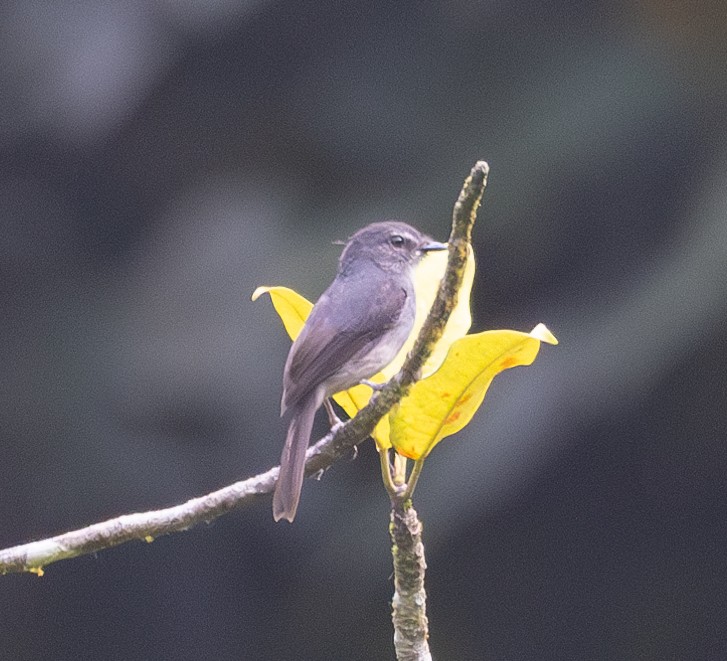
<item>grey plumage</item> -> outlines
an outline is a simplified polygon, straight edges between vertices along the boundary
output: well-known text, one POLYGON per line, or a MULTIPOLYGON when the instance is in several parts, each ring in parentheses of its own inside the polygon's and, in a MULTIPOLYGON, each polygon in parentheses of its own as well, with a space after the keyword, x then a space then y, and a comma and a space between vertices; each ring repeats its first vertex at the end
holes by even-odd
POLYGON ((300 334, 292 346, 285 365, 281 411, 291 416, 282 456, 280 473, 273 500, 273 513, 276 521, 282 518, 292 521, 296 513, 304 474, 305 454, 309 441, 315 413, 326 398, 373 376, 394 358, 410 333, 415 315, 413 268, 426 251, 444 249, 447 245, 437 243, 405 223, 390 221, 370 225, 360 230, 349 239, 341 256, 336 277, 315 305, 300 334))

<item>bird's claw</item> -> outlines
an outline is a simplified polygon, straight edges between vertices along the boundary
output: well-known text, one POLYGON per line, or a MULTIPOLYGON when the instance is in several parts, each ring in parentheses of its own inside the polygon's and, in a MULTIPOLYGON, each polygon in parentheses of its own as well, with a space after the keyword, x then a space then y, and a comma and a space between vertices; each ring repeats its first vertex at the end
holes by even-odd
POLYGON ((324 404, 328 417, 331 431, 334 431, 343 424, 339 417, 337 416, 329 399, 325 399, 324 404))
POLYGON ((378 383, 371 381, 367 379, 360 380, 360 385, 365 385, 371 388, 373 391, 378 392, 382 390, 386 384, 384 383, 378 383))

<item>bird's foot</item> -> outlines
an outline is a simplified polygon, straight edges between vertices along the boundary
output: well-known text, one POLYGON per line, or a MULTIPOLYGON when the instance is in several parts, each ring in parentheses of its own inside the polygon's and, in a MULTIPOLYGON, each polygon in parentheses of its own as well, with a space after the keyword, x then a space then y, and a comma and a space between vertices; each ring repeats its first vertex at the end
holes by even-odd
POLYGON ((328 416, 330 427, 332 432, 335 432, 343 423, 337 415, 334 410, 330 400, 325 398, 324 405, 328 416))
POLYGON ((367 379, 360 380, 360 385, 365 385, 371 388, 373 391, 378 392, 382 390, 386 384, 384 383, 378 383, 371 381, 367 379))

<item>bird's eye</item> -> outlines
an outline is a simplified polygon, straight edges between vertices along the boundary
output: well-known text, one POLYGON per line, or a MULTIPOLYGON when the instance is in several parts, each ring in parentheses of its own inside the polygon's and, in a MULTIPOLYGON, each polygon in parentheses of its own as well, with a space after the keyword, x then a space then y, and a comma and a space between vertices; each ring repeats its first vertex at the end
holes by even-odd
POLYGON ((405 241, 403 237, 399 235, 392 235, 389 240, 391 245, 396 248, 400 248, 404 245, 405 241))

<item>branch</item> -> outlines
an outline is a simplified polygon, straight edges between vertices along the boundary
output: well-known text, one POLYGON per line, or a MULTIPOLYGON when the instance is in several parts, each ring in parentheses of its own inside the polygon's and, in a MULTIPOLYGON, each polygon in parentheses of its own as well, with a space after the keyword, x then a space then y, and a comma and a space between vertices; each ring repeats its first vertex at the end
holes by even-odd
POLYGON ((394 644, 398 661, 432 661, 428 643, 428 620, 426 614, 426 593, 424 585, 424 579, 426 567, 423 544, 421 539, 422 525, 414 508, 402 501, 392 503, 390 530, 394 568, 395 593, 392 602, 392 619, 394 626, 394 644))
MULTIPOLYGON (((324 437, 307 451, 306 474, 315 474, 329 467, 352 447, 368 437, 380 419, 408 392, 443 332, 450 314, 456 304, 458 291, 462 281, 473 223, 486 185, 488 166, 483 160, 475 165, 465 183, 454 208, 452 229, 449 241, 449 261, 435 301, 413 349, 400 371, 354 418, 324 437)), ((0 550, 0 574, 30 572, 42 575, 43 567, 57 561, 93 553, 133 540, 151 541, 157 536, 186 530, 197 524, 212 521, 227 512, 273 491, 279 469, 275 467, 266 472, 171 508, 125 515, 47 539, 0 550)))

